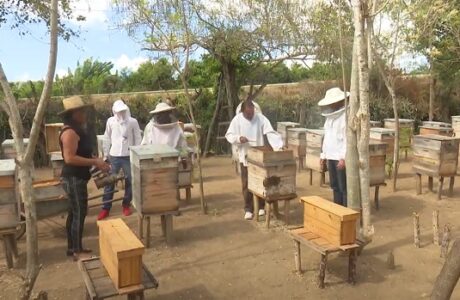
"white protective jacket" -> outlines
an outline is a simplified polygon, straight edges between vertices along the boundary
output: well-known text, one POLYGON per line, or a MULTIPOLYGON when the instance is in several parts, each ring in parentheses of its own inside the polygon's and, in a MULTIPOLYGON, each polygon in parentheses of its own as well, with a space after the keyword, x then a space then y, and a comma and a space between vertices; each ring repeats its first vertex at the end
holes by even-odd
POLYGON ((321 159, 334 160, 338 160, 345 159, 346 151, 346 117, 345 108, 343 108, 327 115, 324 126, 324 133, 325 131, 323 142, 321 155, 321 159))
POLYGON ((185 156, 188 151, 187 143, 182 129, 178 122, 173 123, 169 124, 158 124, 152 119, 146 126, 141 145, 160 144, 165 144, 170 146, 174 148, 180 152, 181 156, 185 156))

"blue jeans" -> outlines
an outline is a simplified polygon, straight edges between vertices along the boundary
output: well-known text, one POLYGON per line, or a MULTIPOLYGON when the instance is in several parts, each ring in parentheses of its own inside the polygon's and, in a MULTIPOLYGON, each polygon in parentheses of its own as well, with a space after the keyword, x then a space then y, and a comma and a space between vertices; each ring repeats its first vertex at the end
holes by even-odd
POLYGON ((346 169, 339 170, 337 167, 338 161, 336 160, 328 160, 327 163, 329 175, 330 185, 333 191, 334 203, 347 207, 347 195, 346 174, 346 169))
MULTIPOLYGON (((125 192, 122 204, 125 207, 130 205, 132 198, 131 175, 130 161, 129 156, 125 157, 116 157, 110 156, 109 159, 111 166, 111 174, 118 175, 122 168, 125 179, 125 192)), ((114 193, 115 185, 110 185, 105 187, 104 192, 103 203, 103 209, 110 210, 112 206, 112 202, 105 203, 108 201, 112 200, 114 193)))

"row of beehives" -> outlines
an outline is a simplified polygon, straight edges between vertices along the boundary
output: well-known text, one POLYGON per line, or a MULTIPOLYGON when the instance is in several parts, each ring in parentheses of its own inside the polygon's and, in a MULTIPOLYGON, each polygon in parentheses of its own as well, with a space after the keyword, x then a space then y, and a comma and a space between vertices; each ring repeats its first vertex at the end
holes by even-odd
MULTIPOLYGON (((178 203, 176 197, 178 188, 192 187, 192 164, 190 160, 178 163, 178 151, 166 145, 147 145, 131 147, 132 182, 133 188, 133 205, 140 214, 151 214, 178 210, 178 203)), ((59 134, 62 124, 48 124, 46 138, 47 151, 50 156, 53 173, 53 179, 35 181, 39 178, 34 178, 34 196, 37 203, 37 214, 39 219, 65 212, 67 207, 66 198, 62 189, 59 178, 63 164, 63 160, 58 142, 59 134)), ((4 155, 0 162, 0 229, 16 227, 19 223, 21 211, 23 206, 19 199, 17 173, 15 161, 16 154, 12 143, 7 140, 2 145, 4 155)), ((98 145, 101 150, 101 139, 98 145)))

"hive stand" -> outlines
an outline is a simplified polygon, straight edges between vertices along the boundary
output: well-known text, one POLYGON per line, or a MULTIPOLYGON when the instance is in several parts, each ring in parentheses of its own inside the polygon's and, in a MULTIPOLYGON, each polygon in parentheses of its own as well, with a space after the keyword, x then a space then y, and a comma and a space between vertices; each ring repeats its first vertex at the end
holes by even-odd
POLYGON ((308 169, 309 171, 309 185, 312 186, 313 184, 313 172, 315 172, 319 173, 321 177, 320 178, 320 187, 324 186, 325 184, 325 177, 326 171, 317 172, 317 171, 312 169, 308 169))
POLYGON ((380 205, 379 204, 379 192, 380 186, 386 186, 386 183, 379 183, 381 184, 371 185, 371 187, 374 187, 374 205, 377 211, 378 210, 379 210, 380 205))
POLYGON ((193 185, 187 185, 185 186, 178 186, 177 191, 177 200, 180 201, 181 199, 181 195, 180 190, 183 189, 185 190, 185 196, 186 194, 185 200, 186 204, 190 203, 191 199, 191 190, 193 187, 193 185))
MULTIPOLYGON (((422 173, 415 173, 416 185, 416 195, 420 195, 422 192, 422 173)), ((443 175, 438 177, 439 183, 437 194, 437 200, 441 200, 442 189, 443 187, 444 179, 443 175)), ((449 197, 453 197, 453 190, 455 182, 455 176, 450 176, 449 189, 449 197)), ((428 187, 430 192, 433 192, 433 176, 428 176, 428 187)))
POLYGON ((180 214, 179 211, 172 211, 168 212, 165 212, 157 214, 153 214, 145 215, 147 214, 138 215, 138 227, 139 237, 141 240, 145 240, 144 244, 148 249, 150 247, 151 227, 151 217, 160 215, 161 219, 162 234, 166 239, 166 243, 169 245, 174 242, 173 229, 173 216, 177 216, 180 214), (144 235, 144 218, 147 224, 145 237, 144 235))
POLYGON ((301 252, 300 243, 321 254, 321 258, 317 283, 318 287, 322 289, 326 286, 324 285, 327 261, 328 254, 341 251, 349 253, 348 281, 351 285, 356 283, 356 251, 359 246, 357 243, 353 244, 341 246, 335 246, 331 244, 325 239, 303 228, 291 230, 289 233, 294 242, 294 254, 296 271, 300 274, 302 273, 301 264, 301 252))
POLYGON ((289 225, 290 205, 290 201, 297 198, 297 194, 292 194, 278 197, 274 198, 264 197, 260 195, 254 195, 254 205, 255 217, 254 219, 257 223, 259 221, 259 217, 258 213, 259 209, 259 200, 262 200, 266 203, 265 208, 266 213, 265 216, 266 228, 268 229, 270 225, 271 217, 271 205, 273 205, 274 214, 277 219, 279 219, 279 210, 278 201, 284 201, 284 220, 286 225, 289 225))
POLYGON ((4 229, 0 230, 0 238, 3 242, 5 257, 8 269, 9 268, 10 269, 14 267, 14 259, 17 259, 18 255, 18 252, 16 238, 16 228, 13 228, 9 229, 4 229))
POLYGON ((86 287, 86 299, 97 300, 126 295, 128 300, 144 300, 144 291, 150 289, 157 289, 159 284, 151 272, 143 264, 142 284, 134 287, 129 287, 124 289, 118 290, 109 276, 99 257, 84 260, 80 260, 78 264, 86 287))

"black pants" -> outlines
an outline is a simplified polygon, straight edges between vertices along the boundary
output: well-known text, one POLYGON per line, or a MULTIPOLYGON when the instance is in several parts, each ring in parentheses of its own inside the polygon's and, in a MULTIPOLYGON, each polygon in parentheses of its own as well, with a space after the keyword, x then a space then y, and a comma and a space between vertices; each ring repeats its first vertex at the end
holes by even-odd
MULTIPOLYGON (((249 212, 254 213, 254 208, 253 195, 248 189, 248 168, 246 167, 242 164, 240 164, 241 174, 242 187, 242 191, 244 199, 244 206, 245 212, 249 212)), ((260 209, 264 209, 265 203, 265 201, 261 200, 259 200, 259 207, 260 209)))
POLYGON ((346 207, 347 205, 347 198, 346 175, 346 169, 339 170, 337 167, 338 161, 336 160, 328 160, 328 169, 329 175, 330 185, 333 191, 334 203, 339 204, 346 207))
POLYGON ((68 247, 68 251, 72 251, 75 253, 81 252, 83 248, 82 243, 82 239, 85 219, 87 214, 88 206, 88 196, 87 185, 88 181, 75 177, 67 177, 62 179, 64 190, 67 194, 69 205, 68 214, 66 224, 68 247))

